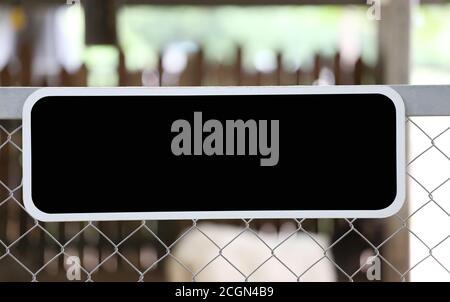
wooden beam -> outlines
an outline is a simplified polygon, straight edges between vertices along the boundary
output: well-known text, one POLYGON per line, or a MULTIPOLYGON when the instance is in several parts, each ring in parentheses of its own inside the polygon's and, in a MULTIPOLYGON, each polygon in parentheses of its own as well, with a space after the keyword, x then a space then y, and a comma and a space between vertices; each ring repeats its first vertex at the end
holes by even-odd
MULTIPOLYGON (((174 5, 195 5, 204 6, 227 5, 240 5, 238 6, 259 5, 366 5, 367 0, 207 0, 209 1, 201 0, 120 0, 118 4, 121 5, 140 5, 144 4, 155 5, 165 5, 169 6, 174 5)), ((66 3, 66 0, 21 0, 22 5, 37 6, 47 4, 61 5, 66 3)), ((450 0, 421 0, 420 4, 450 4, 450 0)), ((13 5, 17 5, 17 0, 3 0, 1 4, 13 5)), ((82 5, 93 0, 81 0, 82 5)))
POLYGON ((349 4, 360 5, 366 5, 366 0, 278 0, 280 1, 274 0, 211 0, 207 1, 203 0, 121 0, 120 2, 123 4, 143 4, 166 5, 196 5, 203 6, 226 5, 232 5, 245 6, 256 5, 254 6, 263 5, 345 5, 349 4))
MULTIPOLYGON (((209 1, 201 0, 118 0, 119 5, 140 5, 144 4, 159 5, 199 5, 203 6, 226 5, 338 5, 355 4, 366 5, 366 0, 207 0, 209 1)), ((34 0, 22 0, 21 3, 25 5, 36 5, 34 6, 45 4, 65 4, 67 0, 42 0, 38 1, 34 0)), ((3 3, 14 5, 17 4, 17 0, 4 0, 3 3)), ((89 4, 89 2, 96 2, 96 0, 80 0, 83 5, 89 4)), ((435 2, 440 0, 431 0, 435 2)))

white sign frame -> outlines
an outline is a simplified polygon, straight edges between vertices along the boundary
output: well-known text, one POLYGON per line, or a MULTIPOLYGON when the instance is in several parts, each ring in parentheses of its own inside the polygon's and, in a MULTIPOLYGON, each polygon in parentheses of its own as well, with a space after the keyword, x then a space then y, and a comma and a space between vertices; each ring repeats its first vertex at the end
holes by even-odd
MULTIPOLYGON (((262 218, 280 219, 285 218, 383 218, 394 215, 401 209, 405 200, 405 178, 406 172, 405 167, 405 107, 401 96, 394 90, 388 86, 285 86, 263 87, 168 87, 146 88, 41 88, 34 92, 26 99, 23 109, 23 198, 26 211, 37 220, 48 222, 67 221, 109 221, 132 220, 215 219, 262 218), (31 112, 34 104, 43 97, 52 96, 127 96, 202 95, 263 95, 292 94, 296 95, 307 94, 383 94, 392 100, 396 108, 397 166, 397 194, 391 205, 386 208, 378 210, 289 210, 271 211, 267 210, 259 211, 207 211, 165 212, 87 213, 71 213, 51 214, 43 212, 36 207, 32 199, 31 190, 31 112)), ((364 202, 363 196, 360 202, 364 202)))

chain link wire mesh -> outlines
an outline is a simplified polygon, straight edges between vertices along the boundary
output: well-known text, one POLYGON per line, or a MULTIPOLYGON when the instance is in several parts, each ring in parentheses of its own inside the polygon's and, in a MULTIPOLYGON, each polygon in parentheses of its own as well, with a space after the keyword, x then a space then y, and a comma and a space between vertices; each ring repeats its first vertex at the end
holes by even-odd
POLYGON ((21 121, 2 121, 0 127, 0 281, 66 281, 72 255, 80 258, 81 281, 107 281, 111 280, 134 281, 201 281, 216 280, 255 281, 282 280, 291 281, 340 280, 355 281, 366 280, 370 264, 366 259, 378 259, 381 267, 381 280, 391 281, 426 280, 450 280, 450 117, 411 117, 407 119, 408 139, 408 199, 404 209, 389 219, 297 219, 271 220, 249 219, 220 221, 162 221, 41 223, 31 218, 26 212, 22 204, 21 155, 21 121))

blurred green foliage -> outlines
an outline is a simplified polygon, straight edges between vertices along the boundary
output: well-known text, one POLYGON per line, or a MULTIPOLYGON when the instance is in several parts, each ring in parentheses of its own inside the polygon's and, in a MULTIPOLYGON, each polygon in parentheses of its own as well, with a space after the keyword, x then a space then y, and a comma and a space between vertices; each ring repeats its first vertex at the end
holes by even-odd
POLYGON ((419 65, 425 65, 448 69, 450 68, 450 5, 431 5, 429 6, 423 6, 417 10, 413 20, 413 40, 412 44, 413 56, 413 63, 419 65))
POLYGON ((118 24, 120 43, 127 54, 127 64, 131 69, 142 68, 144 64, 153 65, 155 61, 155 54, 160 51, 171 42, 183 40, 190 40, 195 42, 203 48, 207 60, 213 60, 228 63, 232 61, 237 44, 242 47, 244 55, 244 63, 247 68, 252 68, 252 59, 259 50, 270 50, 276 52, 282 52, 287 62, 308 64, 314 53, 320 53, 326 55, 333 55, 338 48, 340 33, 344 29, 339 26, 342 20, 350 15, 357 19, 360 48, 368 61, 374 62, 376 56, 375 37, 375 24, 365 18, 365 9, 360 7, 316 6, 279 6, 245 7, 228 6, 220 7, 187 7, 134 6, 123 8, 118 15, 118 24))

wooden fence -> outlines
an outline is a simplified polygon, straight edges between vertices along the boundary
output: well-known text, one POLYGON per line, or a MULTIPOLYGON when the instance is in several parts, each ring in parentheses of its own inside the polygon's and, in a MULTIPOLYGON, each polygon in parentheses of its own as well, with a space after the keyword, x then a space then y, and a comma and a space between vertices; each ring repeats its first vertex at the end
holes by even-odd
MULTIPOLYGON (((309 85, 314 84, 320 79, 322 71, 326 69, 333 78, 332 84, 343 85, 375 84, 381 82, 377 68, 368 65, 360 57, 352 64, 344 64, 338 51, 334 56, 325 56, 317 54, 311 56, 312 65, 306 69, 301 67, 294 70, 284 67, 282 54, 276 55, 276 66, 272 72, 251 72, 243 69, 241 48, 237 47, 234 63, 230 64, 223 64, 207 61, 201 50, 188 56, 187 66, 180 74, 174 75, 174 79, 167 81, 164 75, 168 73, 163 69, 162 54, 158 58, 155 70, 141 70, 132 72, 126 69, 124 52, 119 51, 119 61, 117 70, 118 86, 227 86, 292 85, 309 85), (150 75, 152 80, 148 81, 150 75)), ((89 71, 84 64, 75 72, 69 73, 62 68, 59 74, 50 81, 46 78, 33 76, 32 63, 32 45, 23 45, 16 58, 12 60, 0 70, 0 86, 59 86, 63 87, 70 86, 88 86, 89 71)))

